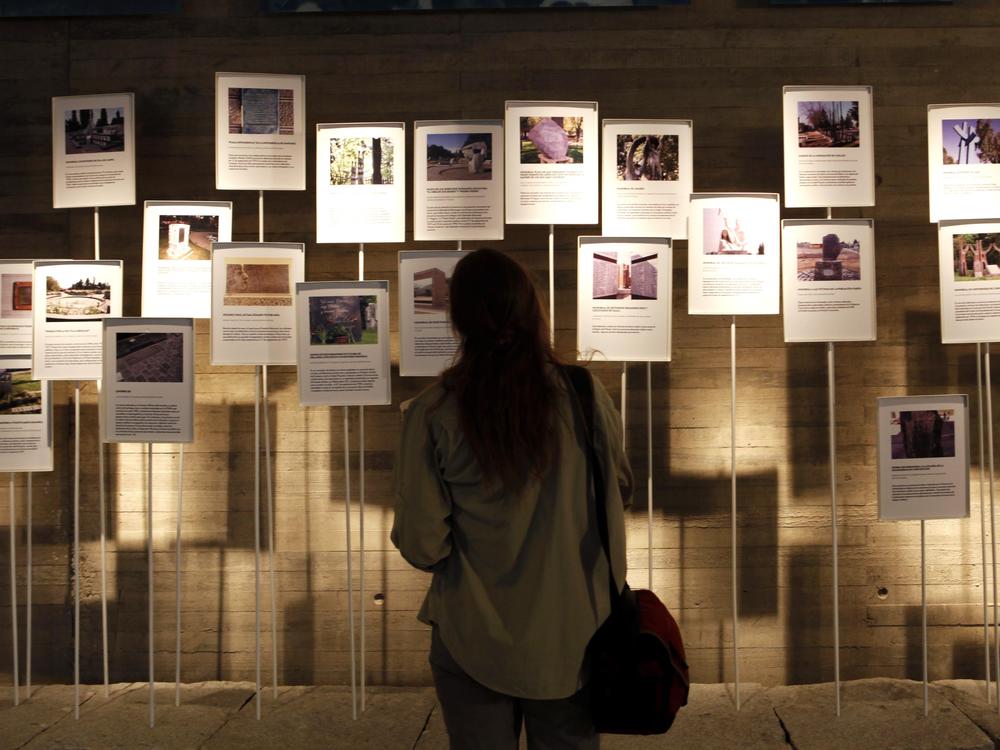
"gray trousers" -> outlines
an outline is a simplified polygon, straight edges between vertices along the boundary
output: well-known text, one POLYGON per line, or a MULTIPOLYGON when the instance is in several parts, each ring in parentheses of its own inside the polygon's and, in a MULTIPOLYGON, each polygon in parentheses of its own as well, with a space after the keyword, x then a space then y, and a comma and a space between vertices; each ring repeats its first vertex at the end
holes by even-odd
POLYGON ((523 720, 526 731, 528 750, 598 750, 600 742, 593 725, 583 690, 565 699, 537 700, 517 698, 496 692, 475 681, 456 663, 441 640, 436 626, 433 630, 429 659, 439 703, 449 737, 451 750, 517 750, 523 720))

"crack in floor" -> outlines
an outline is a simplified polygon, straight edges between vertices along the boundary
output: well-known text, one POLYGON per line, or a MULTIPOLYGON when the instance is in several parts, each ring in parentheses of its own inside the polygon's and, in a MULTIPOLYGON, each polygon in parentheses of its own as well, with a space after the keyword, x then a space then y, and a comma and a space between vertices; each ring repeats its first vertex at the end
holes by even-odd
POLYGON ((786 744, 794 750, 797 750, 795 743, 793 742, 789 731, 776 707, 771 707, 780 725, 785 737, 786 744))

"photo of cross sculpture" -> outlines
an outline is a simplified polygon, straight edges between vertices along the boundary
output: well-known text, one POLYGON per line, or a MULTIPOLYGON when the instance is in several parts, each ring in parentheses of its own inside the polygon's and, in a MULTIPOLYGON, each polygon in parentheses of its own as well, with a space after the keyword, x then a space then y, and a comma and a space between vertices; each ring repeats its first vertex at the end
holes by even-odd
POLYGON ((963 164, 962 155, 963 147, 965 152, 965 164, 969 163, 970 148, 980 142, 980 138, 975 129, 969 127, 968 122, 963 122, 952 126, 959 138, 958 158, 956 163, 963 164))

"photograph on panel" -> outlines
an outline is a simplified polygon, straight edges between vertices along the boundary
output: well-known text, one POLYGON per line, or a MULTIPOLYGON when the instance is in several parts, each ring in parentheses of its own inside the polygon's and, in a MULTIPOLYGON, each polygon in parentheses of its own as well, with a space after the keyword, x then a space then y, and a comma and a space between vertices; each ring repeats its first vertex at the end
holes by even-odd
POLYGON ((0 369, 0 415, 27 415, 42 414, 42 386, 41 381, 31 379, 31 369, 0 369))
POLYGON ((768 251, 766 239, 774 227, 766 226, 767 222, 762 222, 756 214, 752 206, 740 211, 735 211, 712 207, 703 210, 703 255, 765 255, 768 251))
POLYGON ((293 303, 291 273, 291 261, 284 259, 250 258, 228 258, 225 264, 225 293, 223 299, 223 306, 246 306, 291 307, 293 303))
POLYGON ((161 215, 159 221, 159 235, 158 256, 160 260, 172 260, 185 261, 190 260, 207 261, 211 259, 211 246, 218 238, 220 215, 161 215))
POLYGON ((942 164, 947 165, 960 165, 995 164, 1000 163, 1000 120, 994 119, 960 120, 956 119, 943 119, 942 124, 942 164))
POLYGON ((955 409, 945 409, 943 410, 893 411, 890 415, 891 458, 895 460, 904 459, 955 458, 955 409))
POLYGON ((679 136, 670 134, 644 135, 618 134, 616 138, 617 152, 617 181, 675 181, 679 179, 679 136))
POLYGON ((432 267, 418 269, 413 274, 413 305, 414 313, 418 315, 434 314, 439 315, 447 312, 450 298, 450 286, 453 267, 446 271, 433 265, 432 267))
POLYGON ((137 383, 183 383, 184 362, 183 353, 183 334, 174 332, 142 332, 136 333, 116 332, 116 378, 118 382, 137 383))
POLYGON ((116 152, 123 152, 125 147, 125 128, 124 109, 120 107, 104 107, 91 109, 73 109, 65 111, 65 155, 116 152))
POLYGON ((856 238, 842 238, 838 233, 828 233, 814 239, 800 240, 796 246, 797 268, 797 278, 798 282, 825 281, 861 281, 861 241, 856 238))
POLYGON ((954 267, 954 278, 955 282, 1000 281, 1000 234, 994 233, 969 233, 952 235, 954 267))
POLYGON ((377 304, 375 295, 346 295, 344 296, 317 296, 309 297, 310 345, 372 345, 378 343, 377 304))
POLYGON ((32 293, 32 274, 0 274, 0 318, 5 319, 17 318, 30 319, 32 307, 31 297, 32 293))
POLYGON ((329 142, 330 185, 335 186, 364 185, 393 185, 394 144, 392 138, 370 137, 333 137, 329 142))
POLYGON ((642 255, 625 250, 614 253, 595 251, 592 258, 593 268, 592 299, 597 300, 657 300, 657 254, 642 255))
POLYGON ((860 146, 860 128, 859 101, 798 101, 798 130, 799 148, 852 148, 860 146))
POLYGON ((527 116, 519 118, 520 126, 520 164, 544 164, 557 165, 582 164, 584 159, 584 117, 577 116, 536 117, 527 116))
POLYGON ((492 144, 492 133, 432 133, 427 135, 427 181, 480 180, 491 180, 493 167, 492 144))
POLYGON ((290 135, 294 134, 294 94, 292 89, 254 88, 243 88, 229 87, 228 92, 228 125, 230 134, 257 135, 290 135))
POLYGON ((46 321, 51 322, 91 320, 97 322, 110 315, 112 291, 111 280, 118 269, 110 267, 92 266, 87 268, 86 273, 78 266, 55 267, 48 270, 46 276, 46 321))

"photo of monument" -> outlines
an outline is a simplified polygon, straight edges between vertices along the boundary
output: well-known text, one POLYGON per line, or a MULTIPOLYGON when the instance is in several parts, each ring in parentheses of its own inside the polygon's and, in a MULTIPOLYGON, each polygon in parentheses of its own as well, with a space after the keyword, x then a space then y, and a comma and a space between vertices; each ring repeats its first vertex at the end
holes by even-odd
POLYGON ((643 255, 624 250, 614 254, 598 251, 593 252, 592 300, 657 300, 657 254, 643 255))
POLYGON ((942 123, 942 161, 943 165, 980 164, 1000 164, 1000 120, 990 119, 966 120, 958 120, 944 119, 942 123))
POLYGON ((954 410, 931 410, 891 412, 890 423, 897 431, 891 433, 891 456, 893 460, 904 459, 953 458, 955 454, 955 433, 954 410))
POLYGON ((824 234, 818 241, 801 241, 796 244, 797 266, 797 280, 801 282, 824 281, 861 281, 860 258, 861 245, 859 239, 843 240, 837 233, 824 234))
POLYGON ((797 105, 798 121, 798 148, 855 148, 860 146, 860 134, 859 101, 799 101, 797 105))
POLYGON ((253 259, 227 259, 225 271, 225 292, 223 299, 223 306, 255 306, 288 307, 293 305, 290 260, 255 258, 253 259))
POLYGON ((349 296, 315 296, 309 298, 310 345, 370 345, 378 343, 377 313, 376 295, 351 295, 349 296))
POLYGON ((220 217, 216 215, 197 216, 191 215, 162 215, 159 220, 159 237, 158 256, 160 260, 168 260, 187 261, 192 260, 207 261, 211 259, 211 243, 218 240, 219 222, 220 217))
POLYGON ((617 180, 622 181, 644 180, 651 181, 675 181, 679 179, 679 164, 678 145, 679 137, 675 135, 636 135, 618 134, 617 139, 617 180))
POLYGON ((229 87, 228 92, 228 125, 230 134, 256 135, 269 134, 290 135, 294 134, 294 94, 292 89, 244 88, 229 87))
POLYGON ((125 123, 123 107, 69 110, 65 111, 65 155, 92 153, 124 152, 125 123))
POLYGON ((32 307, 32 278, 30 274, 0 274, 0 318, 7 319, 30 319, 32 307))
POLYGON ((462 180, 491 180, 493 164, 492 149, 492 133, 437 133, 427 135, 427 181, 462 180))
POLYGON ((970 234, 953 234, 953 255, 954 277, 955 282, 996 281, 1000 280, 1000 233, 974 233, 970 234))
POLYGON ((584 118, 579 116, 565 117, 520 117, 520 164, 583 164, 584 118))
POLYGON ((413 273, 413 295, 414 311, 416 315, 431 314, 441 314, 446 312, 448 308, 451 278, 450 273, 436 267, 421 269, 413 273))
POLYGON ((40 381, 31 379, 31 369, 0 369, 0 415, 27 415, 42 414, 42 386, 40 381))
POLYGON ((179 383, 183 382, 184 363, 183 354, 183 334, 178 332, 143 332, 137 333, 117 332, 116 337, 116 377, 118 382, 179 383))
POLYGON ((703 255, 766 255, 766 232, 758 226, 756 219, 752 214, 738 216, 729 214, 721 208, 704 208, 703 213, 703 255))
POLYGON ((85 321, 99 322, 101 318, 110 316, 112 291, 110 281, 103 277, 102 267, 93 267, 91 275, 81 277, 79 269, 68 267, 64 269, 56 267, 50 269, 46 278, 46 322, 85 321))
POLYGON ((347 137, 330 139, 330 185, 338 186, 353 185, 393 185, 394 145, 391 138, 375 138, 347 137))

